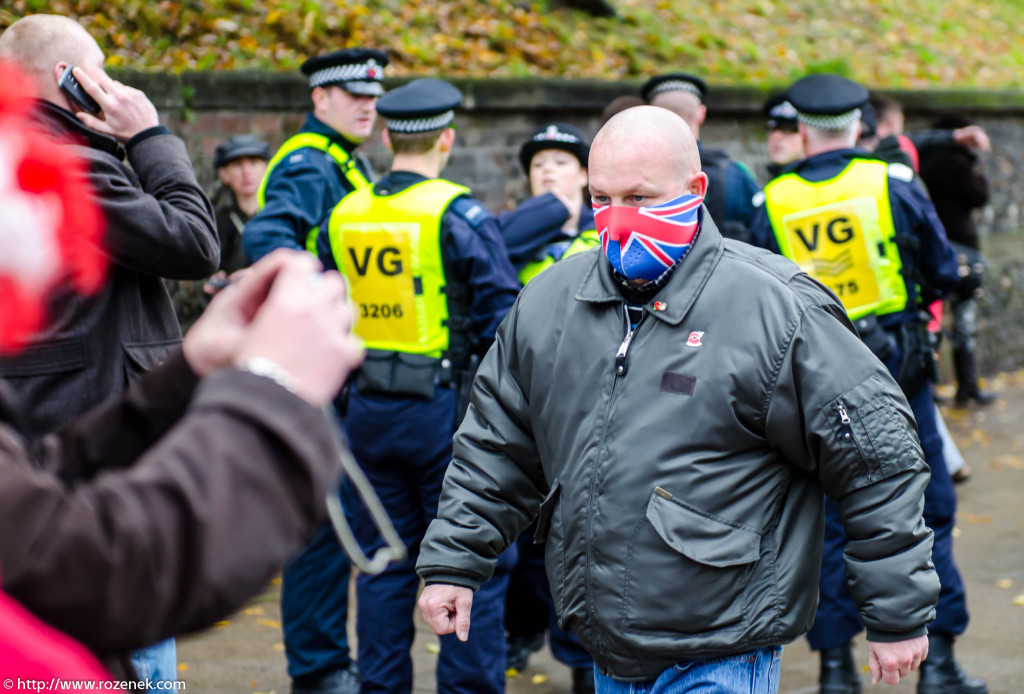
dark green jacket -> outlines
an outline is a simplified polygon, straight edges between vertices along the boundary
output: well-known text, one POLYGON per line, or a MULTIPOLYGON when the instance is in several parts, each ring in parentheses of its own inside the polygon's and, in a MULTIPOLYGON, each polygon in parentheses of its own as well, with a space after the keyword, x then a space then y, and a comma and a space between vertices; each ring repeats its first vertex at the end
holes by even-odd
POLYGON ((457 433, 437 516, 423 541, 417 569, 427 581, 476 586, 490 575, 497 555, 539 514, 537 536, 546 539, 546 564, 561 625, 575 631, 601 671, 622 680, 648 680, 680 661, 726 655, 791 641, 807 631, 814 617, 822 546, 824 492, 838 502, 849 538, 846 555, 850 586, 871 639, 891 641, 921 635, 933 615, 940 584, 930 562, 932 535, 922 521, 923 493, 929 477, 908 403, 886 369, 859 340, 839 301, 785 259, 722 237, 707 221, 688 256, 647 306, 618 373, 616 360, 625 332, 623 298, 599 248, 559 262, 527 285, 502 325, 475 381, 470 410, 457 433))

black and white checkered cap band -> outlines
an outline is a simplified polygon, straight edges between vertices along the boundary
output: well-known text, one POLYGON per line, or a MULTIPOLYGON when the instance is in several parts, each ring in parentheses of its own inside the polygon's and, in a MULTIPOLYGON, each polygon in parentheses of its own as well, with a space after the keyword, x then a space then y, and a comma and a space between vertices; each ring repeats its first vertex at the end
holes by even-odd
POLYGON ((449 125, 453 122, 455 115, 454 110, 450 110, 440 114, 428 117, 413 119, 386 119, 386 125, 388 130, 392 132, 416 134, 427 132, 443 128, 449 125))
POLYGON ((845 130, 861 120, 861 109, 855 109, 846 113, 829 115, 813 114, 809 114, 798 111, 797 115, 798 121, 810 127, 828 131, 840 131, 845 130))
POLYGON ((355 63, 325 68, 312 73, 309 77, 309 85, 310 89, 326 84, 332 84, 353 81, 379 81, 383 75, 383 69, 375 60, 364 63, 355 63))
POLYGON ((671 91, 684 91, 693 94, 699 98, 703 98, 700 89, 692 83, 684 80, 669 80, 659 84, 652 89, 649 98, 652 99, 659 94, 671 91))
POLYGON ((555 141, 573 144, 580 143, 580 138, 570 133, 566 133, 556 130, 549 130, 535 135, 532 139, 536 142, 542 142, 555 141))

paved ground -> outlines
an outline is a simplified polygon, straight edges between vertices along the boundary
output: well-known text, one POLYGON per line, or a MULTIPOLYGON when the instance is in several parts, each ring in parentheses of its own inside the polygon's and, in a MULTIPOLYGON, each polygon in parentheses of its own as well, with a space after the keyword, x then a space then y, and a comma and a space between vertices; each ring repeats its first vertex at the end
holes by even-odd
MULTIPOLYGON (((958 645, 958 655, 968 672, 987 678, 992 694, 1024 694, 1024 416, 1024 372, 995 378, 990 386, 1002 392, 1002 399, 987 410, 944 411, 950 429, 975 473, 970 481, 959 486, 960 506, 956 552, 967 587, 973 623, 958 645)), ((205 633, 179 642, 180 673, 190 692, 226 694, 285 693, 289 691, 280 632, 279 585, 275 585, 243 611, 205 633)), ((508 694, 564 694, 570 691, 569 674, 544 651, 534 657, 527 671, 509 679, 508 694)), ((786 694, 809 694, 816 692, 817 660, 802 640, 785 647, 780 691, 786 694)), ((414 651, 417 694, 433 692, 432 672, 437 640, 421 623, 414 651)), ((896 687, 871 688, 865 673, 865 690, 912 694, 916 677, 896 687)), ((862 638, 856 643, 858 662, 867 666, 866 648, 862 638)))

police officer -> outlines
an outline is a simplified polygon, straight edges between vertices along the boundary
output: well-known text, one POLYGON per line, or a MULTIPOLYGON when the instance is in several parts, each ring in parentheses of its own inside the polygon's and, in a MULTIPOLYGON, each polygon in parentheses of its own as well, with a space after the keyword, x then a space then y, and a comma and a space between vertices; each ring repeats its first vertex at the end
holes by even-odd
POLYGON ((371 134, 375 120, 375 103, 384 90, 381 82, 388 59, 385 53, 374 49, 356 48, 340 50, 308 59, 299 69, 308 77, 313 107, 300 131, 285 142, 271 160, 259 192, 260 213, 246 225, 243 246, 249 260, 254 261, 279 247, 305 249, 315 252, 317 223, 340 199, 353 190, 369 186, 373 176, 370 165, 355 148, 371 134))
POLYGON ((763 110, 766 120, 767 146, 769 162, 766 167, 770 180, 778 177, 788 165, 804 158, 803 144, 798 129, 797 113, 794 107, 788 101, 784 92, 778 92, 771 95, 764 103, 763 110))
POLYGON ((703 171, 708 175, 708 189, 704 204, 724 237, 750 241, 749 227, 754 214, 753 197, 759 192, 760 188, 751 172, 742 164, 734 160, 723 149, 711 149, 703 147, 700 141, 700 129, 705 120, 707 112, 704 102, 707 92, 707 84, 698 77, 684 73, 670 73, 651 78, 642 87, 641 96, 648 104, 665 108, 674 112, 687 122, 697 140, 703 171))
MULTIPOLYGON (((928 364, 931 352, 923 336, 924 326, 918 310, 918 285, 924 282, 940 290, 954 287, 959 282, 956 259, 930 201, 913 182, 913 170, 902 164, 887 164, 854 147, 859 135, 860 108, 869 96, 864 88, 837 75, 817 74, 798 81, 788 90, 788 99, 796 108, 807 158, 767 185, 752 230, 761 245, 786 255, 838 295, 865 341, 900 383, 914 411, 922 447, 932 474, 925 492, 924 519, 934 533, 933 560, 942 585, 935 619, 929 626, 929 657, 922 663, 918 694, 986 694, 984 681, 964 675, 953 655, 953 639, 965 630, 968 619, 963 583, 953 559, 952 542, 956 500, 935 418, 928 364)), ((826 516, 825 546, 817 618, 808 638, 822 658, 821 692, 829 694, 853 694, 860 691, 860 680, 851 656, 850 641, 862 628, 848 589, 842 556, 846 541, 835 504, 829 503, 826 516)))
MULTIPOLYGON (((492 215, 470 196, 470 189, 438 178, 449 158, 454 141, 454 110, 463 100, 457 88, 437 79, 419 79, 386 94, 376 107, 386 122, 384 141, 394 154, 391 171, 371 188, 361 188, 343 199, 331 212, 317 244, 324 266, 338 269, 348 278, 359 315, 356 331, 365 340, 369 356, 351 388, 345 422, 352 450, 409 549, 409 558, 374 576, 357 577, 357 626, 362 692, 411 693, 413 615, 419 583, 414 566, 427 525, 435 517, 444 474, 451 458, 452 437, 467 403, 459 401, 471 383, 474 364, 494 339, 496 328, 515 299, 519 286, 492 215)), ((439 694, 504 692, 505 662, 503 623, 507 571, 515 557, 508 556, 504 567, 476 595, 469 641, 444 636, 436 671, 439 694)), ((354 532, 368 553, 383 544, 364 506, 354 506, 354 532)))
MULTIPOLYGON (((337 51, 306 60, 300 68, 309 80, 313 108, 299 133, 285 142, 271 160, 259 192, 260 212, 244 226, 243 249, 251 262, 280 247, 314 250, 319 222, 344 195, 370 186, 371 170, 365 159, 354 149, 371 133, 376 116, 375 103, 384 90, 381 81, 388 56, 377 50, 358 48, 337 51)), ((347 634, 349 563, 329 524, 325 523, 305 551, 284 569, 282 587, 282 616, 285 650, 294 694, 350 694, 359 690, 358 674, 352 663, 347 634)), ((342 484, 342 500, 347 503, 352 493, 347 483, 342 484)))
POLYGON ((521 146, 518 159, 529 180, 531 196, 514 210, 502 212, 498 220, 506 247, 523 284, 560 259, 598 245, 592 209, 587 203, 590 195, 584 195, 587 179, 589 144, 580 130, 566 123, 550 123, 543 126, 521 146))

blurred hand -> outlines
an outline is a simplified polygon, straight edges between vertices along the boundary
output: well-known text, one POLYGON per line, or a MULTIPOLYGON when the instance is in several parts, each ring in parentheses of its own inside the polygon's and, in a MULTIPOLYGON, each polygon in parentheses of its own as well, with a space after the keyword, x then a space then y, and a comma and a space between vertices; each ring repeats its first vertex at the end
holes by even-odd
MULTIPOLYGON (((319 263, 308 254, 300 251, 289 251, 288 259, 278 266, 264 301, 260 304, 240 337, 233 364, 243 369, 254 358, 265 358, 279 366, 293 378, 295 394, 316 407, 330 402, 339 391, 348 374, 361 363, 364 355, 363 343, 351 333, 354 317, 351 305, 346 299, 346 286, 338 272, 319 273, 319 263)), ((254 271, 240 280, 238 291, 261 281, 254 271)), ((221 298, 229 299, 234 291, 230 288, 213 299, 210 308, 221 298)))
POLYGON ((218 369, 233 366, 243 336, 257 311, 264 302, 279 271, 285 266, 294 266, 307 273, 319 272, 321 265, 311 254, 288 251, 280 251, 268 255, 250 268, 233 275, 233 282, 213 298, 207 308, 186 335, 183 344, 184 355, 194 372, 202 377, 218 369))
POLYGON ((575 234, 578 229, 579 217, 583 202, 582 189, 575 189, 565 190, 553 189, 550 191, 566 208, 570 216, 563 225, 563 229, 571 231, 575 234))
POLYGON ((895 642, 868 642, 869 656, 869 668, 872 678, 872 684, 876 684, 881 680, 891 685, 895 685, 912 671, 917 669, 922 661, 927 657, 929 646, 927 636, 921 636, 913 639, 895 642))
POLYGON ((963 146, 981 151, 987 152, 991 151, 991 144, 990 139, 984 129, 976 125, 970 125, 963 128, 960 128, 953 131, 953 137, 955 142, 963 146))
POLYGON ((125 85, 112 79, 103 72, 95 74, 96 79, 80 67, 75 67, 73 74, 87 93, 94 98, 101 107, 103 115, 102 119, 82 111, 76 116, 88 127, 111 136, 123 143, 128 141, 135 135, 149 128, 159 125, 159 121, 156 108, 142 91, 125 85))
POLYGON ((227 273, 223 270, 219 270, 206 281, 203 286, 203 291, 207 294, 212 296, 215 295, 227 287, 230 283, 227 273))
POLYGON ((465 587, 443 584, 427 585, 421 593, 418 604, 427 624, 437 635, 444 635, 455 632, 460 641, 467 642, 470 625, 470 616, 473 600, 473 591, 465 587))

